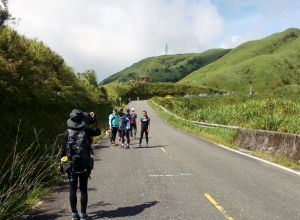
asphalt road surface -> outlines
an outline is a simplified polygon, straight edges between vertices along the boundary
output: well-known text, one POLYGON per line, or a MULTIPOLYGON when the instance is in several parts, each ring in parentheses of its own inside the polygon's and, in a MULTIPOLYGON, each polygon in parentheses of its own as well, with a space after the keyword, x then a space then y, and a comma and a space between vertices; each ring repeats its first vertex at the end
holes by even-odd
MULTIPOLYGON (((151 126, 149 147, 145 147, 145 139, 141 148, 138 148, 138 140, 132 140, 131 149, 126 150, 110 146, 106 139, 97 145, 95 166, 89 186, 89 198, 88 213, 91 219, 187 219, 220 220, 224 219, 287 220, 300 220, 300 176, 259 161, 232 152, 180 131, 170 126, 156 115, 145 100, 131 103, 140 115, 142 110, 147 110, 151 119, 151 126)), ((28 219, 70 219, 67 182, 58 188, 56 192, 46 197, 42 205, 37 209, 36 214, 28 219)))

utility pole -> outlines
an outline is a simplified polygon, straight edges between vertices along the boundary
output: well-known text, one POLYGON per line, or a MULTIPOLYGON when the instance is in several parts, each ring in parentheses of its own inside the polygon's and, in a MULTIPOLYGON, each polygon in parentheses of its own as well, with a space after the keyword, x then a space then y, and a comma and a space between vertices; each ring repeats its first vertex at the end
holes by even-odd
POLYGON ((252 96, 253 95, 253 91, 252 80, 249 80, 250 87, 249 90, 249 95, 252 96))
POLYGON ((165 55, 168 55, 168 44, 166 44, 165 49, 165 55))

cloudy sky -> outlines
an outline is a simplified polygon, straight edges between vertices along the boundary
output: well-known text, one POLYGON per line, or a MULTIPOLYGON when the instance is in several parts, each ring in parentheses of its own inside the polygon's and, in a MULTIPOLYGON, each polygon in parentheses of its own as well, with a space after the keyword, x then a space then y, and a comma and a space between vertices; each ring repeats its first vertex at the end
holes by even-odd
POLYGON ((169 54, 192 52, 200 52, 212 48, 230 48, 249 40, 261 38, 272 33, 282 31, 290 27, 300 28, 300 0, 294 0, 155 0, 25 0, 9 0, 9 7, 12 14, 19 19, 19 23, 13 27, 28 37, 37 39, 44 42, 63 57, 69 65, 73 67, 77 73, 89 69, 95 69, 100 80, 146 57, 164 54, 166 42, 168 44, 169 54))

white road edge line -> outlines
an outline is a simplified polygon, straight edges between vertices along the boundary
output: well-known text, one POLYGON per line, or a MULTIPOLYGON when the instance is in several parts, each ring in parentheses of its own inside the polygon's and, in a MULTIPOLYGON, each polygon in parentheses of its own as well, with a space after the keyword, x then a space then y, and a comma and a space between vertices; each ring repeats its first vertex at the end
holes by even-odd
POLYGON ((162 174, 151 174, 148 176, 153 177, 174 177, 185 176, 189 176, 192 174, 186 173, 183 173, 179 174, 164 174, 166 175, 162 174))
POLYGON ((280 165, 263 159, 250 155, 247 154, 239 151, 237 150, 232 149, 224 145, 220 144, 216 144, 217 146, 222 147, 222 148, 239 154, 254 159, 268 164, 284 170, 295 174, 299 176, 300 176, 300 172, 298 172, 294 170, 280 165))

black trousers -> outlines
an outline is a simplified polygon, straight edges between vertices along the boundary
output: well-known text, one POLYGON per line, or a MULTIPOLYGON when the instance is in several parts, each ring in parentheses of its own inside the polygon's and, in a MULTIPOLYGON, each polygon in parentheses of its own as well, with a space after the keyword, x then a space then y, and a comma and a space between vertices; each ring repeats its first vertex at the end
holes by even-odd
POLYGON ((143 137, 143 136, 145 132, 146 142, 148 145, 148 128, 143 128, 142 126, 140 134, 140 142, 139 142, 141 145, 143 137))
POLYGON ((75 213, 77 212, 77 194, 76 196, 78 185, 78 179, 79 181, 79 185, 81 196, 80 202, 81 204, 81 211, 82 213, 86 213, 87 204, 88 200, 87 186, 88 182, 88 174, 84 172, 85 173, 73 173, 73 172, 68 174, 70 186, 70 191, 69 198, 72 212, 75 213))
POLYGON ((130 135, 131 137, 135 137, 137 132, 137 128, 136 123, 131 123, 130 135))
POLYGON ((116 136, 118 131, 118 127, 112 127, 111 136, 110 138, 111 142, 115 142, 116 136))
POLYGON ((121 132, 122 144, 126 143, 125 142, 125 137, 126 135, 127 143, 128 144, 130 144, 130 129, 125 129, 127 130, 122 130, 121 132))

